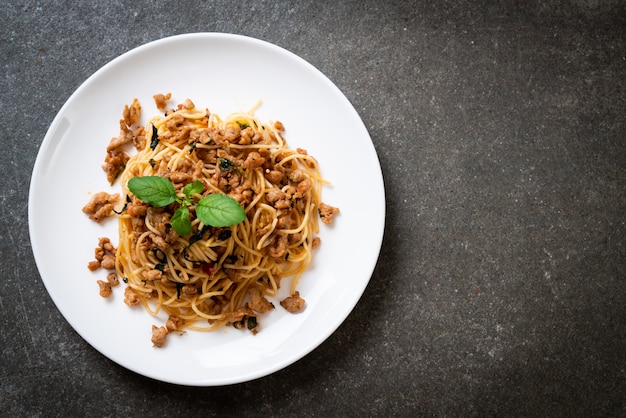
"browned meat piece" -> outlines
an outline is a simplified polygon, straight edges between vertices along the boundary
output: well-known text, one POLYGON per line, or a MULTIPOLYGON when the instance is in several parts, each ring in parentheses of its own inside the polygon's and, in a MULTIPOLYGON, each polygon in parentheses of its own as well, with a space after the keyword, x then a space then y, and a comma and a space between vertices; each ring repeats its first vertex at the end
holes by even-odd
POLYGON ((157 107, 160 111, 164 111, 166 109, 167 105, 167 101, 171 99, 171 93, 167 93, 166 95, 160 93, 155 95, 154 94, 153 98, 157 107))
POLYGON ((116 179, 123 171, 127 162, 131 158, 128 154, 123 151, 116 148, 108 151, 102 168, 106 173, 109 183, 113 184, 116 179))
POLYGON ((293 234, 289 234, 288 240, 289 244, 294 244, 298 242, 302 239, 302 233, 291 233, 293 234))
POLYGON ((190 174, 178 171, 174 171, 176 172, 172 172, 169 176, 170 180, 174 183, 185 183, 185 184, 190 182, 192 178, 190 174))
POLYGON ((119 279, 117 275, 118 274, 114 272, 107 274, 107 281, 111 287, 119 285, 119 279))
POLYGON ((227 141, 231 143, 237 143, 241 135, 241 129, 239 125, 235 123, 231 123, 226 126, 224 130, 224 133, 223 137, 224 141, 227 141))
POLYGON ((164 346, 168 332, 167 328, 164 326, 158 327, 154 325, 152 327, 152 336, 151 340, 153 344, 153 346, 158 348, 164 346))
POLYGON ((277 209, 286 209, 291 207, 291 204, 285 192, 277 189, 271 189, 266 195, 267 202, 277 209))
POLYGON ((195 108, 195 104, 188 98, 181 104, 178 105, 179 109, 191 109, 195 108))
POLYGON ((107 270, 115 270, 115 261, 116 249, 111 243, 109 238, 103 237, 99 239, 98 246, 94 251, 96 261, 100 262, 100 267, 101 267, 107 270))
POLYGON ((248 304, 251 309, 259 313, 264 313, 274 309, 274 305, 263 296, 261 290, 256 287, 249 289, 248 294, 250 298, 248 304))
POLYGON ((312 184, 311 180, 307 178, 303 180, 298 183, 296 197, 303 197, 306 193, 312 186, 312 184))
POLYGON ((298 291, 295 291, 292 295, 286 298, 280 302, 281 306, 291 313, 295 313, 301 311, 305 304, 305 300, 301 298, 298 291))
POLYGON ((126 105, 123 111, 123 118, 119 122, 120 132, 118 137, 112 138, 107 148, 107 154, 103 168, 107 173, 111 184, 117 175, 115 172, 123 164, 119 162, 128 159, 124 152, 120 148, 124 145, 133 142, 137 150, 144 149, 146 142, 143 127, 133 127, 139 120, 141 116, 141 106, 136 98, 130 106, 126 105))
POLYGON ((244 163, 244 167, 247 169, 254 169, 260 167, 264 164, 266 160, 257 152, 254 152, 254 151, 249 153, 244 163))
POLYGON ((99 293, 101 297, 105 298, 109 297, 112 293, 111 285, 107 282, 101 280, 97 280, 100 289, 99 293))
MULTIPOLYGON (((220 300, 215 298, 216 297, 212 297, 207 299, 206 299, 204 303, 205 307, 207 313, 211 315, 217 315, 221 313, 222 311, 223 304, 220 300)), ((209 320, 209 323, 211 323, 211 320, 209 320)))
POLYGON ((129 127, 138 123, 141 116, 141 106, 137 98, 135 98, 130 106, 126 105, 123 110, 123 119, 126 125, 129 127))
POLYGON ((147 213, 148 205, 141 201, 137 200, 129 204, 126 210, 127 214, 128 214, 134 217, 145 217, 146 213, 147 213))
POLYGON ((241 321, 245 317, 255 316, 254 311, 252 311, 248 306, 244 306, 246 307, 241 308, 236 311, 232 312, 229 312, 225 314, 225 318, 230 324, 241 321))
POLYGON ((157 247, 163 252, 167 252, 170 246, 162 236, 152 233, 151 232, 148 236, 149 240, 157 247))
POLYGON ((191 298, 197 295, 198 295, 198 289, 196 286, 192 285, 183 285, 181 291, 181 295, 185 297, 191 298))
POLYGON ((139 298, 135 292, 131 287, 127 287, 125 290, 124 295, 125 297, 123 302, 129 306, 134 306, 139 304, 140 303, 140 299, 139 298))
POLYGON ((258 131, 255 130, 250 127, 241 130, 241 136, 238 142, 241 145, 248 145, 254 143, 259 143, 263 138, 262 134, 258 131))
MULTIPOLYGON (((177 115, 172 116, 169 120, 166 121, 165 125, 168 131, 172 131, 172 132, 168 132, 168 135, 172 135, 173 131, 175 133, 178 129, 178 127, 183 125, 185 120, 183 116, 177 114, 177 115)), ((162 135, 165 136, 165 133, 162 135)))
POLYGON ((267 192, 266 197, 267 200, 270 204, 282 199, 286 199, 286 194, 280 190, 276 189, 272 189, 267 192))
POLYGON ((292 218, 289 213, 287 213, 279 216, 277 221, 276 228, 281 229, 289 229, 293 227, 294 223, 293 219, 292 218))
POLYGON ((169 332, 172 332, 180 329, 184 326, 184 322, 182 319, 172 315, 170 315, 166 323, 166 327, 169 332))
POLYGON ((276 258, 282 258, 285 256, 287 248, 287 236, 280 234, 279 235, 275 235, 274 240, 271 245, 269 249, 271 257, 276 258))
POLYGON ((319 207, 319 214, 322 221, 322 222, 327 223, 327 224, 332 222, 335 215, 339 214, 339 209, 335 207, 328 205, 324 203, 321 203, 319 207))
POLYGON ((90 271, 94 271, 98 270, 101 266, 100 261, 95 260, 88 262, 88 266, 87 266, 90 271))
POLYGON ((145 134, 145 130, 143 126, 140 126, 132 132, 132 140, 133 144, 138 151, 142 150, 146 147, 147 143, 147 139, 145 134))
POLYGON ((131 142, 133 139, 133 134, 132 130, 128 128, 124 120, 120 120, 120 132, 118 136, 111 139, 107 147, 107 152, 114 150, 126 144, 131 142))
POLYGON ((303 170, 299 169, 294 169, 288 176, 289 180, 290 180, 297 183, 309 178, 308 176, 303 170))
POLYGON ((171 215, 167 212, 160 208, 148 207, 146 213, 145 223, 150 225, 158 232, 160 236, 165 237, 169 229, 171 215))
POLYGON ((107 270, 114 270, 115 268, 115 256, 110 254, 105 254, 101 262, 101 267, 107 270))
POLYGON ((143 271, 142 273, 142 277, 147 281, 160 281, 163 275, 162 271, 154 269, 153 270, 143 271))
POLYGON ((109 194, 105 192, 99 192, 94 194, 90 200, 82 209, 83 212, 89 215, 89 218, 97 222, 101 222, 105 218, 109 216, 113 213, 113 209, 120 196, 119 194, 109 194))
POLYGON ((282 171, 275 169, 269 170, 269 169, 265 171, 265 176, 268 181, 275 185, 280 185, 283 181, 285 177, 285 173, 282 171))
POLYGON ((91 271, 95 271, 102 267, 108 270, 115 270, 115 261, 116 249, 110 241, 110 239, 105 237, 101 237, 98 242, 98 246, 94 250, 94 254, 95 260, 88 262, 88 269, 91 271))
POLYGON ((98 243, 99 247, 103 249, 106 252, 115 254, 116 250, 109 238, 105 237, 100 237, 98 243))

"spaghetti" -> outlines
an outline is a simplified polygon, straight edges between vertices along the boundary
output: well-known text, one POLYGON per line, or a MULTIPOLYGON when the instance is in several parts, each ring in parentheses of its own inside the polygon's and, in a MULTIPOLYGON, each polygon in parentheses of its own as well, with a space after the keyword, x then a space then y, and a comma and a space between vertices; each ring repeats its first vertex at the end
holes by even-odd
POLYGON ((152 316, 164 312, 170 317, 164 327, 153 326, 153 344, 162 346, 166 335, 174 331, 192 330, 211 331, 227 324, 257 332, 259 315, 276 308, 268 299, 277 295, 282 279, 291 278, 289 296, 280 303, 287 311, 296 312, 302 309, 305 303, 296 289, 300 277, 312 260, 312 250, 320 244, 318 219, 328 223, 339 210, 321 202, 321 189, 324 184, 317 161, 303 149, 290 150, 283 135, 284 127, 280 122, 263 123, 251 113, 235 113, 224 119, 206 109, 199 109, 189 99, 170 110, 164 110, 171 96, 155 95, 155 102, 164 115, 152 118, 145 127, 138 126, 141 108, 137 101, 125 109, 119 137, 112 140, 107 150, 105 169, 111 181, 119 174, 126 207, 117 215, 119 223, 119 242, 115 254, 115 271, 126 282, 125 301, 128 305, 142 305, 152 316), (189 184, 202 184, 187 200, 191 232, 182 236, 172 227, 175 210, 181 207, 180 200, 161 207, 155 207, 141 200, 129 190, 128 183, 133 177, 157 176, 168 179, 182 200, 189 184), (213 226, 202 223, 193 204, 203 197, 216 193, 224 194, 238 203, 246 211, 243 221, 231 226, 213 226), (132 141, 138 151, 131 157, 122 148, 132 141))

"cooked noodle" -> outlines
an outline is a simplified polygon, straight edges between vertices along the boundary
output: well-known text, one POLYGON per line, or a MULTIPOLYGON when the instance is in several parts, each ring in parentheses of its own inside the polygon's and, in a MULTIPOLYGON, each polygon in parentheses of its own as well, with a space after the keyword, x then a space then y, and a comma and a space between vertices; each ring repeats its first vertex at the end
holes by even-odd
POLYGON ((276 296, 283 279, 291 278, 290 293, 301 309, 303 303, 296 290, 299 278, 311 262, 313 248, 318 245, 318 212, 324 205, 320 199, 323 182, 316 160, 304 150, 289 148, 282 134, 282 123, 262 123, 251 113, 235 113, 224 119, 206 110, 199 109, 188 99, 176 109, 154 118, 139 132, 138 151, 127 161, 120 176, 123 194, 127 197, 126 208, 119 216, 119 241, 116 254, 116 271, 128 286, 125 295, 127 305, 140 304, 154 316, 164 311, 170 318, 167 329, 213 330, 227 324, 248 328, 256 332, 257 316, 275 307, 265 298, 276 296), (221 193, 232 197, 244 208, 246 216, 243 222, 227 227, 207 227, 195 215, 195 206, 189 206, 192 232, 184 237, 179 235, 171 228, 171 217, 180 203, 173 203, 162 208, 155 208, 141 201, 128 190, 128 182, 132 177, 158 176, 170 179, 180 197, 184 186, 195 181, 203 183, 202 192, 193 196, 194 202, 208 194, 221 193))

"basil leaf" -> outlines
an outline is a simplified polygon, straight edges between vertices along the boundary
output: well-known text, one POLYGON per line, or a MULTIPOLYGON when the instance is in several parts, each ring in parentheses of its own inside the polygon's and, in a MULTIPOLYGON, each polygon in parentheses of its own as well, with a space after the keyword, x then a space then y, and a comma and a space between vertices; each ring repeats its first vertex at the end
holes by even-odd
POLYGON ((185 207, 179 207, 175 212, 170 221, 174 230, 180 235, 183 236, 188 235, 192 229, 192 225, 189 216, 189 210, 185 207))
POLYGON ((237 201, 225 195, 218 193, 214 193, 203 198, 196 204, 196 215, 205 225, 209 225, 217 227, 222 227, 231 226, 240 223, 245 219, 246 215, 244 210, 237 201))
POLYGON ((197 180, 192 183, 187 184, 183 189, 183 192, 187 198, 187 200, 191 198, 193 194, 200 193, 201 193, 203 189, 203 184, 199 181, 197 180))
POLYGON ((150 148, 154 151, 159 143, 158 132, 157 128, 153 125, 152 126, 152 135, 151 139, 150 148))
POLYGON ((176 192, 171 182, 165 178, 157 176, 132 177, 128 182, 128 188, 137 198, 153 206, 158 207, 167 206, 176 200, 176 192))
POLYGON ((236 167, 234 163, 230 160, 226 158, 220 156, 219 161, 219 165, 220 171, 228 171, 236 167))

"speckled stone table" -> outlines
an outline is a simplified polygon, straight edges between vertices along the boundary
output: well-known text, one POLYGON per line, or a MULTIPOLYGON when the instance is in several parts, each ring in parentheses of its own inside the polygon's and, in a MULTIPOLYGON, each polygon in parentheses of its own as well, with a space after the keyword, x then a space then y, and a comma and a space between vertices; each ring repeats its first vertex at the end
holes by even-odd
POLYGON ((10 0, 0 7, 1 93, 0 234, 0 349, 0 416, 466 416, 604 416, 626 416, 626 3, 620 0, 492 3, 463 1, 181 2, 19 2, 10 0), (27 211, 29 181, 36 155, 50 122, 74 90, 103 64, 137 46, 170 35, 190 32, 223 32, 243 34, 272 42, 301 56, 326 74, 352 102, 371 134, 385 178, 387 213, 385 237, 377 266, 362 299, 343 325, 312 353, 283 370, 251 382, 212 388, 181 387, 151 380, 120 367, 89 346, 64 319, 48 295, 38 273, 30 246, 27 211))

